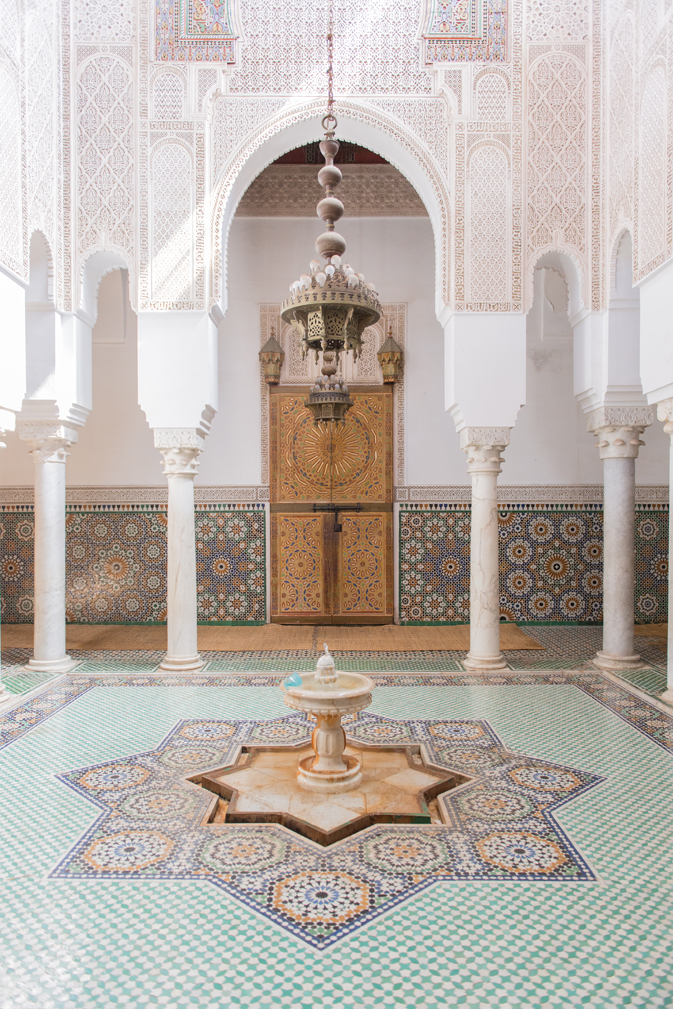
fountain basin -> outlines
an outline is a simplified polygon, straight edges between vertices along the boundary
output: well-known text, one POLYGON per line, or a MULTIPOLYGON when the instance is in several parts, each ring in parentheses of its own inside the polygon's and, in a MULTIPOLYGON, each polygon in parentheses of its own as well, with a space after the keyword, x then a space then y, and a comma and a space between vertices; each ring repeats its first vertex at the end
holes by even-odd
POLYGON ((357 713, 371 704, 374 684, 369 677, 356 673, 326 672, 319 667, 317 672, 303 675, 301 686, 286 686, 284 701, 289 708, 312 715, 317 723, 312 735, 313 753, 299 760, 297 768, 297 781, 301 788, 319 792, 341 792, 356 788, 362 780, 361 760, 355 755, 344 755, 346 737, 340 721, 343 716, 357 713))

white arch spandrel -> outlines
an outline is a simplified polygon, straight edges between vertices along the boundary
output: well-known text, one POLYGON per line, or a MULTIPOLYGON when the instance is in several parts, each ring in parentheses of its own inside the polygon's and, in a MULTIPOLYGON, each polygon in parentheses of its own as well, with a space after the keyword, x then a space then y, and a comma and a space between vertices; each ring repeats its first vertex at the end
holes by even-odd
MULTIPOLYGON (((337 139, 344 142, 352 142, 378 153, 400 171, 415 189, 424 203, 431 221, 435 240, 435 307, 438 318, 443 319, 452 300, 450 259, 450 199, 446 180, 429 152, 402 124, 378 110, 359 103, 342 101, 336 111, 338 120, 337 139)), ((323 100, 288 107, 272 117, 242 143, 226 164, 213 193, 210 231, 211 267, 209 282, 209 306, 218 305, 226 313, 227 299, 226 281, 228 236, 238 203, 253 180, 280 156, 288 151, 312 142, 322 135, 320 121, 324 113, 323 100)))

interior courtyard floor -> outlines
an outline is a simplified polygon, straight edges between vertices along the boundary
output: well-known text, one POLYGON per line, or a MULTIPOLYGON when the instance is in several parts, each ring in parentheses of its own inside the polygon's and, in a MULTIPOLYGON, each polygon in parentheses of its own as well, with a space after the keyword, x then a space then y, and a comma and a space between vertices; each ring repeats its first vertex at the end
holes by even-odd
POLYGON ((0 916, 0 1006, 4 1009, 97 1009, 110 1006, 222 1007, 409 1006, 670 1006, 673 1002, 670 960, 673 896, 669 839, 673 831, 673 712, 652 697, 663 688, 665 654, 655 642, 637 641, 645 665, 627 682, 591 667, 602 628, 525 627, 546 651, 509 651, 506 671, 480 677, 463 671, 460 653, 336 654, 338 668, 368 671, 376 683, 372 706, 346 728, 363 742, 419 740, 439 758, 470 773, 471 781, 451 794, 455 817, 443 825, 377 826, 325 849, 276 825, 201 825, 199 803, 183 780, 201 765, 226 762, 236 741, 300 742, 309 730, 302 716, 287 713, 279 687, 287 670, 315 668, 315 652, 210 653, 203 671, 185 676, 158 671, 161 652, 72 652, 79 665, 70 675, 45 680, 22 670, 29 653, 21 648, 3 651, 3 679, 16 701, 0 713, 0 864, 3 883, 0 916))

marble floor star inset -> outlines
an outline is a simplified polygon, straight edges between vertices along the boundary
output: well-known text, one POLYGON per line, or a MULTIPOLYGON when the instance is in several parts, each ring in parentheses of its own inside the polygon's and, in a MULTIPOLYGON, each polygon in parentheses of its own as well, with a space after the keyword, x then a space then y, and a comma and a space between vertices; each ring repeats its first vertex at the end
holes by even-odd
MULTIPOLYGON (((601 781, 597 774, 508 752, 488 724, 478 720, 390 720, 366 712, 348 720, 346 732, 366 744, 401 742, 418 745, 426 762, 450 771, 470 770, 471 780, 439 797, 442 823, 428 825, 377 825, 325 849, 277 824, 204 823, 213 796, 187 779, 216 765, 231 766, 243 747, 262 741, 309 742, 312 725, 304 715, 288 715, 270 722, 203 720, 180 722, 155 751, 124 755, 59 775, 59 779, 103 812, 54 870, 51 878, 84 879, 207 879, 293 935, 320 949, 332 944, 438 879, 593 880, 593 871, 553 818, 553 810, 601 781), (322 893, 326 886, 330 897, 312 898, 316 886, 322 893)), ((401 791, 430 785, 429 777, 407 766, 392 768, 391 783, 401 791)), ((305 814, 314 798, 309 795, 301 808, 305 814)), ((344 806, 331 812, 342 821, 344 806)), ((325 806, 319 818, 330 815, 325 806)), ((269 776, 258 770, 257 779, 269 776)))
MULTIPOLYGON (((191 780, 223 797, 214 811, 213 822, 260 822, 263 817, 276 814, 283 825, 324 844, 332 842, 371 825, 372 817, 412 823, 433 822, 427 803, 434 799, 437 788, 444 792, 465 780, 462 776, 447 777, 447 772, 434 772, 424 766, 420 755, 400 748, 376 749, 346 747, 343 754, 357 759, 362 769, 362 781, 358 786, 346 791, 327 794, 302 790, 297 781, 297 763, 315 755, 311 746, 299 748, 252 749, 243 753, 233 768, 215 770, 191 780), (431 789, 431 796, 423 794, 431 789)), ((437 810, 435 822, 442 823, 437 810)))
POLYGON ((13 1009, 103 1009, 165 1005, 173 1009, 250 1007, 315 1009, 317 1004, 355 1009, 368 1005, 422 1009, 466 1004, 531 1009, 541 1006, 662 1007, 673 1003, 669 964, 673 885, 666 870, 673 815, 666 799, 673 784, 673 720, 669 714, 595 671, 527 671, 489 678, 447 673, 376 674, 374 713, 348 728, 356 746, 373 739, 401 746, 425 725, 431 746, 458 754, 473 784, 450 795, 454 827, 373 828, 336 846, 340 859, 325 858, 327 851, 278 827, 260 837, 255 825, 232 825, 233 831, 210 830, 202 846, 192 844, 202 819, 186 789, 188 750, 216 750, 211 767, 224 765, 229 739, 174 737, 183 727, 218 723, 263 746, 307 740, 305 727, 279 715, 279 676, 237 673, 190 676, 124 675, 115 662, 108 675, 71 675, 0 716, 0 1000, 13 1009), (80 790, 63 779, 91 772, 80 790), (424 881, 408 884, 415 867, 421 867, 424 881), (113 838, 115 816, 124 840, 113 838), (563 870, 580 871, 576 883, 563 870))

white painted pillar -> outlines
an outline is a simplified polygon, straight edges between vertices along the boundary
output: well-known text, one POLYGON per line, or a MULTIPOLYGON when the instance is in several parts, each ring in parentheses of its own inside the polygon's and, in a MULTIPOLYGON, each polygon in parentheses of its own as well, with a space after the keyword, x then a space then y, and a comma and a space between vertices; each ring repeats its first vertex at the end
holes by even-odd
POLYGON ((499 548, 497 502, 497 478, 501 468, 501 454, 509 443, 509 428, 471 428, 460 431, 461 447, 467 454, 468 470, 472 479, 471 529, 470 550, 470 650, 464 662, 465 668, 476 671, 507 668, 500 650, 499 610, 499 548))
POLYGON ((204 440, 195 429, 168 428, 154 430, 155 446, 161 451, 168 483, 168 552, 167 575, 167 620, 168 642, 167 653, 159 668, 175 671, 200 670, 204 664, 197 650, 197 613, 194 499, 194 478, 198 470, 198 457, 204 446, 204 440))
MULTIPOLYGON (((5 687, 2 678, 2 673, 1 660, 0 663, 0 708, 4 706, 9 701, 11 696, 5 687)), ((6 430, 0 427, 0 449, 6 448, 6 445, 4 441, 6 430)), ((1 654, 1 633, 0 635, 0 656, 1 654)), ((0 599, 2 592, 2 587, 0 584, 0 599)), ((1 617, 0 619, 0 631, 1 629, 1 617)))
POLYGON ((664 424, 664 430, 671 438, 670 452, 669 481, 669 536, 668 589, 668 636, 667 669, 667 687, 661 698, 670 704, 673 704, 673 398, 658 402, 657 407, 657 416, 664 424))
POLYGON ((618 672, 641 665, 640 657, 635 653, 634 636, 635 500, 635 463, 641 442, 640 436, 653 419, 650 407, 602 407, 588 414, 588 429, 595 434, 603 465, 604 483, 603 546, 603 646, 592 662, 601 669, 618 672))
POLYGON ((65 464, 69 446, 77 440, 77 431, 60 423, 19 421, 19 437, 28 442, 35 467, 34 496, 35 539, 34 544, 34 634, 33 657, 28 664, 29 668, 42 671, 65 672, 77 665, 66 653, 66 629, 65 620, 66 598, 65 537, 66 481, 65 464))

